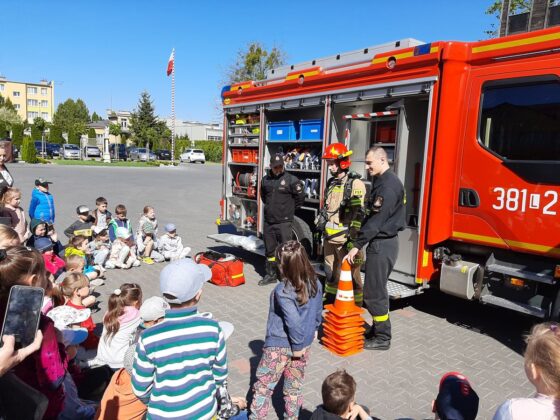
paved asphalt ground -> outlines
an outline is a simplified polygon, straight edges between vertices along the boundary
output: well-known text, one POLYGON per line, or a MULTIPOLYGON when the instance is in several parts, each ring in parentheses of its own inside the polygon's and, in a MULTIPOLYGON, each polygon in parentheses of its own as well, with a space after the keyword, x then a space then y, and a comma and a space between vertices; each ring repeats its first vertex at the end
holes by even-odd
MULTIPOLYGON (((321 383, 326 376, 338 368, 344 368, 354 376, 358 384, 357 401, 370 407, 372 415, 385 419, 431 419, 431 401, 436 395, 440 376, 447 371, 460 371, 469 377, 481 400, 478 419, 490 419, 498 405, 507 398, 529 396, 534 391, 523 372, 523 338, 534 320, 508 311, 479 305, 432 292, 393 305, 391 312, 394 338, 391 349, 385 352, 366 352, 347 358, 340 358, 331 354, 318 343, 313 344, 304 387, 304 407, 301 418, 306 418, 321 401, 321 383)), ((74 219, 75 206, 82 204, 94 206, 95 198, 101 195, 107 198, 112 211, 117 203, 124 203, 129 211, 129 217, 136 223, 144 205, 154 205, 160 226, 170 222, 175 223, 184 242, 193 248, 192 255, 207 248, 230 251, 246 260, 246 285, 232 289, 206 285, 200 307, 201 311, 211 311, 215 318, 231 321, 237 328, 228 342, 229 386, 232 395, 247 395, 253 380, 264 338, 270 287, 258 287, 257 282, 263 273, 261 258, 241 250, 223 247, 205 237, 214 232, 221 189, 221 165, 182 165, 178 168, 122 168, 11 164, 10 169, 23 195, 22 205, 27 208, 34 179, 40 176, 51 181, 57 212, 56 227, 61 233, 74 219)), ((93 316, 100 323, 106 307, 107 294, 124 282, 134 281, 142 285, 145 298, 158 294, 161 264, 124 271, 109 271, 107 285, 97 289, 102 310, 93 316)), ((277 412, 281 412, 282 400, 281 389, 276 390, 274 402, 277 412)), ((269 418, 277 418, 272 409, 269 418)))

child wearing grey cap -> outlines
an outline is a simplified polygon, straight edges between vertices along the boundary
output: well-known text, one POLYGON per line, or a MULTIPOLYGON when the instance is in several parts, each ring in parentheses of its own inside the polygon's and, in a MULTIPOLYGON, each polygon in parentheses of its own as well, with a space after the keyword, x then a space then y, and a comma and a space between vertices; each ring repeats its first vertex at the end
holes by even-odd
POLYGON ((169 223, 165 225, 165 231, 166 233, 159 238, 158 245, 159 252, 164 256, 166 260, 170 260, 172 261, 183 258, 187 257, 191 250, 191 247, 184 247, 182 243, 182 238, 177 234, 176 227, 173 223, 169 223))

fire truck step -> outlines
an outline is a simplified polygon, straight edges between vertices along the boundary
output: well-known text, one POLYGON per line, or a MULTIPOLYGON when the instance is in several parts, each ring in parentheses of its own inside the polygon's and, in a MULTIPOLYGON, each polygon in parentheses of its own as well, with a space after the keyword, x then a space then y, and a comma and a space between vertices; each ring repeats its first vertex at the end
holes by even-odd
POLYGON ((481 296, 481 300, 483 303, 505 308, 526 314, 541 318, 545 318, 547 314, 545 310, 541 308, 533 306, 518 302, 514 302, 497 296, 491 295, 487 295, 485 296, 481 296))
MULTIPOLYGON (((387 288, 390 299, 394 300, 414 296, 423 293, 424 289, 420 287, 405 284, 395 281, 389 279, 387 283, 387 288)), ((365 273, 363 272, 361 273, 362 281, 364 281, 365 273)))

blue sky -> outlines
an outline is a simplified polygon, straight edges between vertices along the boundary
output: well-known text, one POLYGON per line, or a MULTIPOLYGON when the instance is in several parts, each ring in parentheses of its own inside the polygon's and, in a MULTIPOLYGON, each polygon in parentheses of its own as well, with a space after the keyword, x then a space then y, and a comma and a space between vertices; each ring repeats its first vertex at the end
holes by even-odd
POLYGON ((0 27, 0 73, 11 80, 36 82, 44 78, 55 81, 55 99, 58 104, 68 98, 82 98, 90 110, 104 116, 107 108, 130 110, 135 108, 141 91, 146 90, 151 94, 158 116, 170 115, 171 78, 164 74, 172 47, 176 49, 176 118, 203 121, 220 121, 218 97, 228 67, 235 62, 238 51, 252 41, 259 41, 269 48, 279 46, 287 53, 287 61, 291 64, 409 37, 425 41, 448 40, 470 41, 483 39, 494 18, 483 14, 492 0, 419 0, 346 2, 329 0, 317 1, 215 1, 197 2, 174 0, 115 0, 111 1, 55 0, 3 0, 0 8, 3 18, 0 27))

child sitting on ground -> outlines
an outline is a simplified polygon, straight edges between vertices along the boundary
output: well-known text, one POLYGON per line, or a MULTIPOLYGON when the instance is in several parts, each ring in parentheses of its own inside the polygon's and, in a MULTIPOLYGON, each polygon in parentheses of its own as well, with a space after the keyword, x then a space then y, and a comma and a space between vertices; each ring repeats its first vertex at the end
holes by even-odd
POLYGON ((11 221, 11 227, 18 233, 21 244, 32 234, 29 231, 27 222, 24 210, 20 207, 21 199, 21 193, 19 189, 15 188, 7 188, 2 197, 1 203, 3 207, 0 215, 9 217, 11 221))
POLYGON ((30 223, 30 227, 31 235, 24 244, 29 247, 34 247, 35 242, 38 238, 42 237, 46 237, 50 239, 53 244, 53 249, 56 254, 60 256, 64 250, 64 246, 60 242, 54 229, 54 226, 38 219, 32 219, 30 223))
POLYGON ((94 233, 98 233, 103 230, 109 230, 109 223, 112 217, 111 213, 107 210, 108 204, 107 200, 103 197, 98 197, 96 200, 96 209, 92 211, 93 223, 92 230, 93 228, 94 233))
POLYGON ((179 259, 187 257, 192 248, 183 246, 181 237, 177 235, 176 227, 173 223, 169 223, 165 225, 165 229, 166 233, 159 238, 158 243, 158 249, 160 253, 164 256, 165 260, 169 260, 173 261, 179 259))
POLYGON ((112 369, 118 369, 123 367, 124 356, 132 341, 135 338, 137 329, 141 321, 139 311, 142 301, 142 289, 138 284, 132 283, 126 283, 122 285, 111 294, 108 301, 108 309, 103 320, 103 330, 99 344, 96 358, 90 362, 90 365, 107 365, 112 369))
POLYGON ((350 419, 371 420, 367 409, 355 403, 356 387, 356 383, 353 377, 344 370, 339 370, 327 376, 322 385, 321 389, 323 404, 317 407, 311 416, 311 420, 323 420, 350 419))
POLYGON ((77 220, 68 227, 64 232, 64 233, 70 240, 72 237, 81 235, 91 240, 92 236, 92 231, 93 217, 89 213, 89 209, 86 205, 81 205, 76 208, 77 220))
POLYGON ((45 237, 39 237, 35 242, 35 247, 43 256, 44 261, 46 270, 56 278, 62 274, 65 270, 66 266, 65 261, 56 255, 53 250, 53 243, 49 238, 45 237))
POLYGON ((139 266, 140 262, 133 251, 132 240, 130 237, 130 233, 128 229, 123 227, 118 227, 116 230, 116 238, 111 247, 111 252, 104 266, 109 269, 119 268, 126 269, 139 266))
POLYGON ((93 264, 103 267, 110 253, 111 245, 109 238, 108 232, 105 228, 96 233, 93 233, 93 239, 88 245, 88 252, 93 258, 93 264))
MULTIPOLYGON (((60 285, 69 274, 83 274, 84 265, 84 261, 82 257, 75 255, 73 255, 65 258, 66 271, 61 274, 55 279, 54 284, 60 285)), ((89 296, 83 298, 83 305, 89 308, 96 304, 96 300, 94 296, 90 294, 89 296)), ((90 293, 94 289, 95 285, 89 280, 90 289, 90 293)), ((65 303, 65 299, 61 304, 60 302, 55 300, 57 306, 65 303)))
MULTIPOLYGON (((123 364, 123 368, 116 371, 102 398, 96 417, 98 419, 128 420, 131 419, 143 419, 146 413, 147 409, 146 405, 134 395, 131 382, 132 369, 137 340, 137 336, 131 345, 125 353, 123 364)), ((164 317, 166 311, 171 308, 168 303, 161 297, 154 296, 143 302, 139 312, 142 322, 137 331, 137 335, 142 331, 147 329, 159 323, 164 317)))
MULTIPOLYGON (((84 268, 84 274, 91 280, 103 277, 105 271, 102 266, 90 264, 89 257, 90 255, 86 253, 88 250, 88 239, 84 236, 78 235, 71 238, 69 243, 65 250, 65 257, 68 257, 72 255, 76 255, 82 257, 84 260, 85 265, 84 268)), ((97 283, 94 285, 102 285, 97 283)))
POLYGON ((499 407, 493 419, 498 420, 551 419, 560 419, 560 324, 554 323, 543 323, 535 325, 527 339, 527 347, 525 353, 525 372, 529 380, 535 388, 536 394, 529 398, 516 398, 508 400, 499 407))
MULTIPOLYGON (((89 280, 84 274, 74 272, 65 276, 62 282, 55 284, 53 294, 53 302, 55 307, 62 305, 67 305, 79 310, 87 308, 87 302, 84 301, 90 296, 89 280)), ((85 350, 93 351, 86 354, 85 352, 78 356, 80 360, 86 360, 93 359, 99 342, 99 337, 94 333, 95 325, 91 317, 80 323, 80 327, 88 329, 88 337, 82 345, 85 350)))
POLYGON ((136 238, 138 255, 143 256, 142 261, 148 264, 153 264, 154 262, 163 262, 164 260, 163 256, 155 250, 158 230, 158 223, 156 217, 154 208, 150 206, 144 206, 143 213, 140 218, 138 228, 136 234, 136 238))
POLYGON ((117 228, 122 227, 126 229, 129 233, 129 236, 132 236, 132 229, 130 221, 127 217, 127 208, 122 204, 118 204, 115 209, 115 216, 108 224, 108 229, 110 241, 113 242, 116 240, 117 236, 116 232, 117 228))

